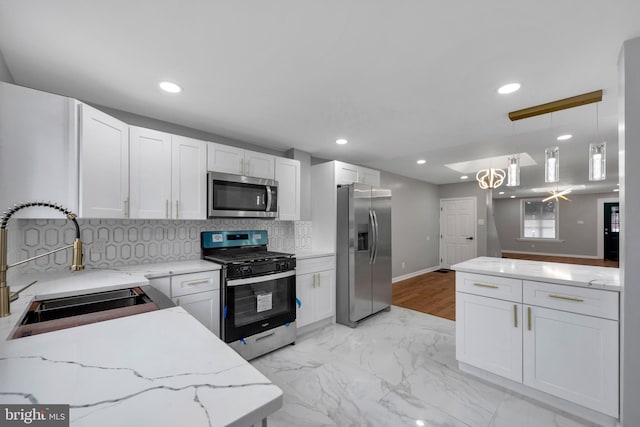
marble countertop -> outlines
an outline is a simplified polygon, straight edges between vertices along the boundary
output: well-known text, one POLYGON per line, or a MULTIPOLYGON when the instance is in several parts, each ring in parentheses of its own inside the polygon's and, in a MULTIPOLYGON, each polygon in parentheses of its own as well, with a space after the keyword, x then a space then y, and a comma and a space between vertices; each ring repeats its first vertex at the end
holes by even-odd
POLYGON ((0 319, 0 393, 3 403, 40 404, 70 404, 71 426, 150 425, 186 425, 193 426, 252 425, 282 407, 282 391, 181 307, 176 307, 13 340, 6 340, 33 300, 118 289, 149 284, 147 278, 218 269, 219 265, 205 261, 187 261, 175 263, 138 265, 108 270, 30 274, 18 278, 20 286, 11 285, 14 291, 34 280, 38 282, 20 294, 20 298, 11 303, 11 315, 0 319))
POLYGON ((488 274, 496 276, 516 278, 535 281, 541 281, 560 284, 618 291, 622 290, 618 268, 603 267, 547 262, 514 259, 486 257, 479 257, 453 265, 451 269, 462 272, 488 274))
POLYGON ((335 254, 334 252, 326 251, 310 250, 312 251, 304 251, 296 252, 295 255, 296 259, 300 260, 301 259, 305 259, 321 257, 326 256, 334 256, 335 254))

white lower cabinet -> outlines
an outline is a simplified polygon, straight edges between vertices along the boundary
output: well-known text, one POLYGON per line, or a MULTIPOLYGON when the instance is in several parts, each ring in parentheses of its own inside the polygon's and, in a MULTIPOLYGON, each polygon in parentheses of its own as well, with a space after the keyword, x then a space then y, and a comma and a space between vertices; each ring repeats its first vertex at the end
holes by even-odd
POLYGON ((214 333, 216 336, 220 337, 220 274, 219 270, 181 274, 150 279, 150 284, 168 297, 172 299, 173 303, 181 307, 214 333))
MULTIPOLYGON (((598 412, 617 418, 619 413, 619 354, 618 293, 611 291, 529 281, 519 281, 523 292, 504 292, 504 278, 457 272, 456 278, 456 357, 458 361, 598 412)), ((517 279, 510 279, 510 289, 515 289, 517 279)))
POLYGON ((527 321, 523 337, 523 381, 526 385, 612 416, 618 417, 618 325, 617 321, 534 306, 525 306, 527 321))
POLYGON ((456 296, 456 356, 459 361, 466 363, 518 382, 522 382, 522 366, 523 362, 522 353, 522 304, 458 292, 456 296))
POLYGON ((335 260, 334 255, 316 258, 297 260, 296 292, 296 296, 298 304, 296 314, 296 319, 297 327, 300 328, 318 321, 326 319, 335 315, 335 260))

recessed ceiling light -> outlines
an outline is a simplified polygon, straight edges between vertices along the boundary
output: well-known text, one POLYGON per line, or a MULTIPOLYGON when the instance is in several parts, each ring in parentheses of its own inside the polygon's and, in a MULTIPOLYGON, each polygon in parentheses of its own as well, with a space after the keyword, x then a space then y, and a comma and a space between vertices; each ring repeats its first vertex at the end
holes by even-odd
POLYGON ((421 165, 426 163, 426 160, 422 159, 418 160, 417 159, 417 164, 420 164, 421 165))
POLYGON ((510 198, 512 198, 512 199, 517 197, 515 195, 511 195, 510 198))
POLYGON ((619 188, 615 188, 617 189, 613 189, 613 192, 619 192, 620 191, 619 188))
POLYGON ((557 137, 558 142, 559 141, 563 141, 568 140, 572 138, 572 135, 570 134, 564 134, 557 137))
POLYGON ((336 140, 336 144, 341 145, 347 144, 349 142, 346 139, 342 138, 336 140))
POLYGON ((463 180, 469 179, 468 178, 468 176, 466 175, 464 175, 459 178, 463 180))
POLYGON ((506 193, 504 191, 500 191, 499 193, 500 195, 504 195, 506 193))
POLYGON ((181 87, 175 83, 167 81, 163 81, 159 83, 160 88, 165 91, 171 93, 178 93, 182 91, 181 87))
POLYGON ((509 83, 499 88, 498 91, 499 94, 509 94, 514 92, 520 89, 521 85, 520 83, 509 83))

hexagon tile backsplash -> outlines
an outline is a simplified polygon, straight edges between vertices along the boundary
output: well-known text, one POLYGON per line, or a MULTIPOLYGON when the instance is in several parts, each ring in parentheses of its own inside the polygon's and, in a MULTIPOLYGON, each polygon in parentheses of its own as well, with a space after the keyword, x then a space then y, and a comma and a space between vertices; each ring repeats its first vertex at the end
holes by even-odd
MULTIPOLYGON (((84 250, 84 265, 93 268, 106 268, 125 265, 200 259, 200 232, 216 230, 247 230, 254 229, 267 230, 269 238, 269 249, 277 251, 293 252, 311 249, 311 222, 299 221, 273 221, 254 219, 230 219, 225 218, 209 220, 119 220, 95 219, 79 220, 84 250)), ((73 242, 75 231, 71 223, 63 219, 18 219, 10 231, 9 254, 10 262, 31 257, 73 242)), ((71 250, 66 250, 31 262, 19 268, 21 273, 64 270, 69 267, 71 260, 71 250)))

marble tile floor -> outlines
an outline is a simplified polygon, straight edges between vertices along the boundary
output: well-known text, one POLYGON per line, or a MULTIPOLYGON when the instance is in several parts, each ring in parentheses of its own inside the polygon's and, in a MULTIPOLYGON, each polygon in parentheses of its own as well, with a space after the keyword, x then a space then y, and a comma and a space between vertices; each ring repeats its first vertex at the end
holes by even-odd
POLYGON ((377 314, 353 329, 336 324, 298 338, 296 345, 283 348, 252 361, 253 365, 284 391, 284 407, 268 418, 269 427, 290 426, 436 426, 505 427, 570 427, 593 426, 575 418, 476 379, 458 370, 455 360, 455 322, 393 305, 391 311, 377 314))

